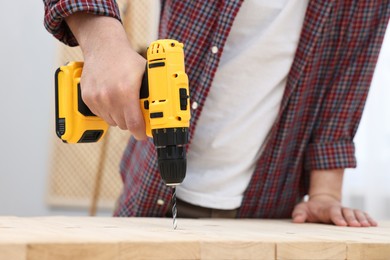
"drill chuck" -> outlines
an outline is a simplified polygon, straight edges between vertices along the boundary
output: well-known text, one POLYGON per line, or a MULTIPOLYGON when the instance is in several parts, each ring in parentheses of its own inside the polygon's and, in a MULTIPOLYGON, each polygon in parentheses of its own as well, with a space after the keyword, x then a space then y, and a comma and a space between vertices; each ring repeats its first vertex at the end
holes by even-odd
POLYGON ((158 129, 152 130, 153 137, 154 143, 157 149, 158 165, 160 172, 162 178, 166 185, 176 185, 180 184, 184 180, 186 173, 186 149, 185 144, 189 143, 188 142, 188 128, 182 127, 180 128, 170 128, 158 129))
POLYGON ((186 154, 184 146, 168 146, 166 147, 157 148, 158 161, 158 165, 160 172, 162 178, 166 185, 170 186, 175 185, 182 183, 186 175, 186 154))

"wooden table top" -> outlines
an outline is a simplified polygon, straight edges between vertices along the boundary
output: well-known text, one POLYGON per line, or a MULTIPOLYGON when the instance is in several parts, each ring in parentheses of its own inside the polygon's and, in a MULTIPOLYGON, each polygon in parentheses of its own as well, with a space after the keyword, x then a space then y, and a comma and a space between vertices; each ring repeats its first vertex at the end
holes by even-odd
POLYGON ((0 217, 0 260, 71 259, 83 260, 128 259, 285 259, 390 259, 390 222, 380 222, 379 227, 361 228, 340 227, 320 224, 294 224, 289 220, 270 220, 248 219, 231 220, 223 219, 178 219, 178 229, 172 230, 172 220, 167 218, 120 218, 98 217, 0 217))

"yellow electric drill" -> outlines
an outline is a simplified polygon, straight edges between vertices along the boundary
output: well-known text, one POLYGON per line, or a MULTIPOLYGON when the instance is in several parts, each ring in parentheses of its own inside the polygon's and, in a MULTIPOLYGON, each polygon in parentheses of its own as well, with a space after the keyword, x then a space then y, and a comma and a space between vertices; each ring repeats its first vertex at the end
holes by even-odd
MULTIPOLYGON (((174 186, 181 183, 185 177, 186 171, 186 151, 185 146, 188 142, 188 130, 190 117, 188 77, 185 72, 183 44, 175 40, 165 39, 152 42, 147 51, 147 64, 140 92, 140 104, 146 124, 146 134, 152 138, 157 150, 158 164, 161 176, 167 185, 174 186)), ((81 96, 80 81, 83 66, 83 62, 71 62, 56 71, 55 82, 56 89, 55 93, 56 101, 56 133, 65 143, 83 143, 96 142, 102 139, 108 128, 107 123, 92 113, 83 101, 81 96)))

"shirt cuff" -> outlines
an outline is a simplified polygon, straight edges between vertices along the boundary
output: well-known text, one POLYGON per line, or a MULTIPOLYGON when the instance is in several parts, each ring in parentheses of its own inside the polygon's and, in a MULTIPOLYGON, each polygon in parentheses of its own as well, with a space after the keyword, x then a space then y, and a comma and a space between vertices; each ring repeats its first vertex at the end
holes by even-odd
POLYGON ((77 46, 78 42, 64 20, 64 18, 74 13, 79 12, 84 12, 99 15, 112 17, 118 19, 120 22, 120 15, 118 7, 115 0, 77 0, 79 1, 71 0, 65 0, 53 1, 45 0, 45 13, 44 24, 46 29, 55 37, 59 40, 66 44, 70 46, 77 46))
POLYGON ((306 154, 305 159, 305 169, 310 171, 312 170, 327 169, 356 168, 355 146, 353 142, 347 141, 341 141, 343 142, 323 143, 317 143, 309 144, 306 154))

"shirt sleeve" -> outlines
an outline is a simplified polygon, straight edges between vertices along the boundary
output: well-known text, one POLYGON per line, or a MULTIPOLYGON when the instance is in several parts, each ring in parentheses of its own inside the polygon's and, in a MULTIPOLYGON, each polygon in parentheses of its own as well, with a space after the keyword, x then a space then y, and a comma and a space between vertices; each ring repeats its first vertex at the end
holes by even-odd
POLYGON ((320 100, 321 105, 308 147, 305 156, 305 170, 348 168, 356 167, 355 148, 353 140, 359 124, 368 93, 388 22, 390 13, 390 7, 385 4, 377 4, 375 10, 360 10, 360 15, 358 21, 351 22, 352 25, 346 33, 347 37, 345 50, 332 57, 335 64, 333 76, 323 88, 326 88, 325 93, 320 100))
POLYGON ((78 44, 76 39, 72 33, 64 20, 64 18, 74 13, 79 12, 85 12, 97 15, 107 16, 115 18, 120 20, 120 15, 119 10, 117 4, 114 0, 43 0, 44 4, 44 25, 47 30, 55 37, 59 40, 66 44, 70 46, 77 46, 78 44))

